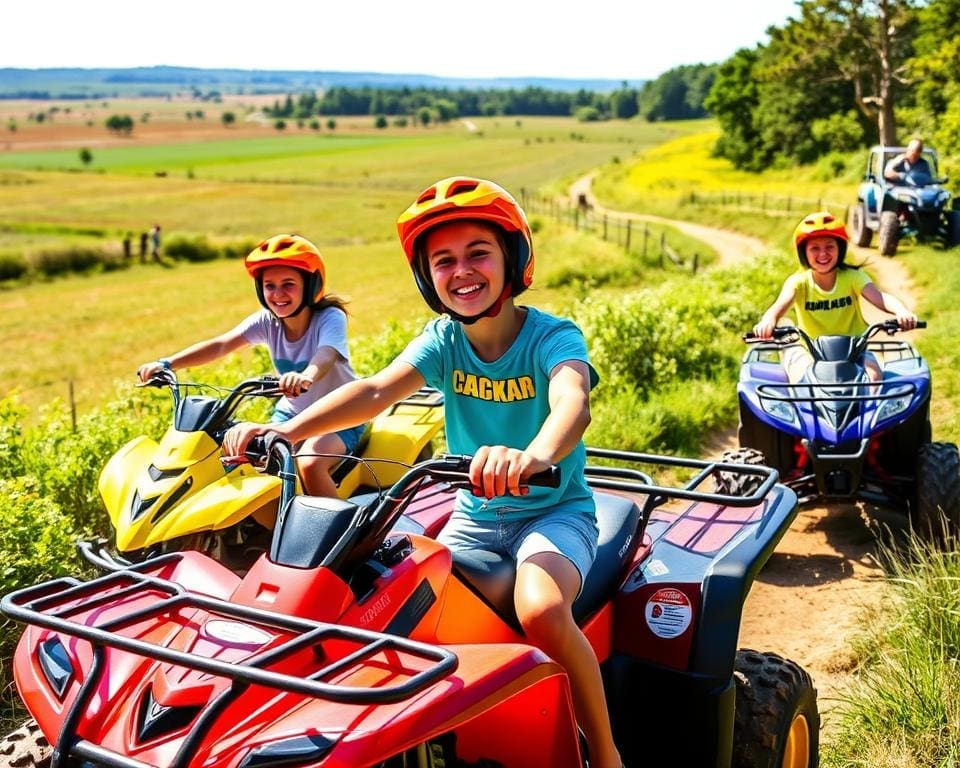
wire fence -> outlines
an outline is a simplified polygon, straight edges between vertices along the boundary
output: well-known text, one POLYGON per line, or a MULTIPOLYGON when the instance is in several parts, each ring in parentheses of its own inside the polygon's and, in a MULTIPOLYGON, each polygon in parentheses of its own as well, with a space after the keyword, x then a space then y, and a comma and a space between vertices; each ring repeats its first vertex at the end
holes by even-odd
POLYGON ((687 202, 691 205, 728 207, 740 210, 787 215, 804 214, 813 211, 829 211, 838 216, 842 214, 844 221, 848 218, 850 203, 837 201, 824 197, 802 197, 790 195, 775 195, 764 192, 747 192, 739 190, 729 190, 727 191, 711 192, 691 191, 687 197, 687 202))
POLYGON ((564 200, 520 190, 521 206, 529 213, 547 217, 557 222, 591 234, 607 242, 616 243, 628 253, 637 256, 650 266, 662 269, 674 268, 695 274, 699 267, 700 253, 681 254, 678 245, 670 243, 665 227, 651 228, 647 222, 639 221, 630 214, 606 211, 598 212, 582 197, 579 201, 564 200))

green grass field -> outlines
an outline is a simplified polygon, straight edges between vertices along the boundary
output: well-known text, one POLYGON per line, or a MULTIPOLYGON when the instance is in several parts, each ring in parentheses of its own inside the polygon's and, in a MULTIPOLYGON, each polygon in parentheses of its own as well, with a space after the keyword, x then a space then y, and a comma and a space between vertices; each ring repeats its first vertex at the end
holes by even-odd
MULTIPOLYGON (((255 242, 271 234, 292 230, 315 240, 327 258, 330 289, 350 297, 351 335, 357 339, 378 333, 390 319, 404 319, 423 310, 396 240, 394 220, 423 186, 446 175, 465 173, 493 178, 518 194, 567 181, 599 164, 627 159, 642 149, 692 130, 694 126, 619 122, 584 124, 566 118, 489 119, 476 120, 474 132, 457 123, 432 129, 375 131, 370 122, 345 126, 344 135, 281 135, 179 144, 143 145, 97 150, 96 172, 49 170, 79 164, 75 150, 0 154, 0 252, 31 254, 49 248, 94 244, 120 253, 123 232, 139 233, 159 221, 166 237, 196 235, 255 242)), ((136 264, 128 270, 8 286, 0 291, 0 395, 16 389, 22 402, 34 408, 56 397, 67 399, 71 387, 80 410, 113 395, 113 381, 129 379, 140 362, 172 352, 200 338, 225 331, 257 307, 248 276, 238 263, 218 261, 170 268, 136 264)), ((540 220, 537 282, 526 300, 543 305, 563 305, 588 290, 578 275, 641 270, 614 245, 573 233, 566 227, 540 220)))

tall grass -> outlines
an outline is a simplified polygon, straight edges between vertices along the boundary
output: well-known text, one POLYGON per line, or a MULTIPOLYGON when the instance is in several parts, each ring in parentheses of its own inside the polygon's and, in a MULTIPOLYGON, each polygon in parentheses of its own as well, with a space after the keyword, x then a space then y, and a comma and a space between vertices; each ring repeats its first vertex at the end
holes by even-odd
POLYGON ((883 549, 882 554, 889 585, 888 597, 865 622, 856 646, 861 663, 854 684, 840 700, 837 715, 837 735, 824 753, 822 764, 830 768, 858 768, 862 766, 949 767, 960 763, 960 636, 960 552, 954 551, 958 541, 949 542, 947 551, 912 536, 904 544, 883 549))

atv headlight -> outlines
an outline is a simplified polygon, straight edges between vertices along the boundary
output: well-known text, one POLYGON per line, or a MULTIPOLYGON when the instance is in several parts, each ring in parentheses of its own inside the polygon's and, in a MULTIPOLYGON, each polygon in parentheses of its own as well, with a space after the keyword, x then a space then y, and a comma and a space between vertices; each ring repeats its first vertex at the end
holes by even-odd
POLYGON ((37 654, 41 669, 48 683, 61 701, 68 685, 73 678, 74 673, 69 655, 59 638, 54 636, 41 643, 38 648, 37 654))
POLYGON ((790 403, 782 401, 761 399, 762 408, 770 415, 780 420, 791 424, 795 424, 797 420, 795 410, 790 403))
POLYGON ((265 744, 255 748, 243 759, 239 768, 286 768, 318 762, 332 749, 336 742, 320 734, 293 737, 282 741, 265 744))
POLYGON ((886 400, 881 407, 878 414, 877 420, 880 421, 891 418, 907 410, 912 400, 912 396, 908 394, 892 399, 886 400))

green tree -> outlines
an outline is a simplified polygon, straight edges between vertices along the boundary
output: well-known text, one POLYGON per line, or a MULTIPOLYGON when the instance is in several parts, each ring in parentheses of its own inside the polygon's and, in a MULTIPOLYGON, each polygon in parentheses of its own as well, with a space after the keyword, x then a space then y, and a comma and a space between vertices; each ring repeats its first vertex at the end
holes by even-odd
POLYGON ((639 113, 649 121, 700 118, 707 114, 704 102, 716 76, 717 65, 696 64, 677 67, 664 73, 654 80, 646 82, 639 98, 639 113))
POLYGON ((221 114, 221 122, 225 127, 229 127, 235 124, 236 120, 235 112, 230 111, 226 111, 221 114))
POLYGON ((85 167, 89 166, 93 159, 93 153, 89 148, 85 147, 79 151, 79 157, 81 161, 85 167))
POLYGON ((792 89, 818 83, 845 82, 853 88, 853 104, 877 127, 877 135, 882 143, 895 144, 898 140, 894 107, 901 87, 906 82, 907 68, 916 31, 915 0, 798 0, 799 19, 789 19, 785 27, 769 29, 771 45, 780 55, 769 63, 763 79, 791 84, 792 89))
POLYGON ((760 153, 760 135, 755 123, 755 113, 758 109, 760 97, 755 70, 763 48, 741 49, 719 67, 716 78, 703 105, 718 119, 722 132, 715 148, 715 153, 730 160, 739 168, 756 168, 755 159, 760 153))
POLYGON ((915 127, 929 135, 942 153, 960 154, 960 0, 932 0, 918 12, 918 27, 915 43, 916 57, 909 62, 908 69, 914 90, 914 109, 904 111, 915 127))
POLYGON ((444 123, 449 122, 458 116, 458 109, 456 103, 449 99, 437 99, 433 106, 436 113, 437 122, 444 123))
POLYGON ((637 115, 639 111, 638 98, 638 93, 636 89, 629 88, 627 83, 623 82, 621 88, 610 93, 610 110, 613 117, 620 119, 629 119, 637 115))
POLYGON ((105 124, 108 130, 114 133, 125 135, 132 133, 134 126, 134 120, 128 115, 124 115, 114 114, 107 118, 105 124))

